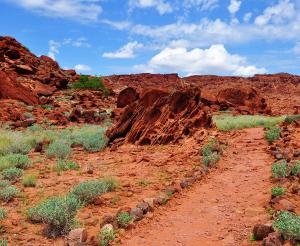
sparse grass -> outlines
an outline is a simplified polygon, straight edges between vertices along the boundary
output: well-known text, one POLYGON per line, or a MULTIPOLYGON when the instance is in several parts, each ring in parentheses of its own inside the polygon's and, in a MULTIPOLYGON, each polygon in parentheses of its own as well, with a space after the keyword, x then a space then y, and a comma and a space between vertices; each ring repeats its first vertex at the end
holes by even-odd
POLYGON ((20 178, 23 174, 23 170, 15 167, 11 167, 11 168, 6 169, 2 171, 2 175, 4 179, 14 182, 20 179, 20 178))
POLYGON ((265 136, 268 142, 271 143, 279 139, 281 134, 281 129, 278 127, 274 127, 266 131, 265 136))
POLYGON ((11 165, 18 168, 25 169, 29 168, 31 166, 31 162, 29 157, 27 155, 19 154, 10 154, 4 157, 5 158, 6 158, 11 165))
POLYGON ((285 194, 285 188, 283 187, 274 187, 271 189, 271 193, 273 197, 281 196, 285 194))
POLYGON ((101 77, 90 77, 86 75, 82 75, 76 82, 71 85, 71 88, 78 89, 86 89, 84 88, 93 89, 97 89, 101 90, 104 94, 106 96, 110 95, 109 94, 109 91, 105 86, 101 77))
POLYGON ((8 241, 5 237, 4 239, 0 239, 0 246, 8 246, 8 241))
POLYGON ((252 232, 249 237, 249 241, 252 242, 258 241, 257 240, 254 234, 252 232))
POLYGON ((292 122, 300 119, 300 115, 298 114, 299 115, 294 115, 288 116, 285 118, 285 122, 289 123, 293 123, 292 122))
POLYGON ((220 154, 217 148, 217 146, 218 144, 216 139, 211 139, 209 143, 204 146, 201 151, 203 158, 203 164, 208 167, 211 167, 215 165, 221 158, 220 154))
POLYGON ((36 185, 36 183, 37 179, 35 175, 29 175, 25 176, 22 180, 22 183, 24 187, 35 187, 36 185))
POLYGON ((0 220, 4 220, 7 216, 7 213, 5 209, 1 207, 0 208, 0 220))
POLYGON ((132 216, 127 212, 120 212, 117 216, 117 221, 118 225, 122 228, 127 228, 127 227, 132 220, 132 216))
POLYGON ((72 149, 71 150, 70 144, 63 140, 57 140, 53 142, 49 145, 49 146, 46 153, 49 158, 53 158, 54 157, 58 159, 63 160, 69 157, 72 149))
POLYGON ((214 121, 218 129, 223 131, 227 131, 235 129, 239 129, 256 127, 260 126, 267 127, 274 126, 278 124, 283 122, 285 120, 285 116, 275 117, 270 117, 259 115, 245 115, 235 116, 228 114, 224 114, 220 115, 217 115, 213 117, 213 121, 214 121))
POLYGON ((286 240, 300 240, 300 216, 297 216, 296 214, 285 211, 281 211, 279 215, 275 222, 273 223, 273 227, 283 235, 286 240))
POLYGON ((3 202, 8 202, 12 200, 14 198, 19 195, 20 192, 19 189, 12 185, 10 185, 0 188, 0 200, 5 201, 3 202))
POLYGON ((67 161, 59 159, 58 161, 57 159, 56 165, 54 169, 58 174, 59 174, 64 171, 71 170, 79 170, 80 168, 78 164, 72 161, 67 161))
POLYGON ((272 177, 275 178, 283 178, 288 176, 289 175, 287 162, 284 160, 282 161, 277 162, 272 165, 272 177))
POLYGON ((74 187, 70 193, 71 194, 79 198, 83 203, 87 204, 93 202, 96 198, 104 193, 114 190, 117 186, 116 187, 116 182, 112 180, 89 180, 91 181, 86 181, 79 184, 74 187))
POLYGON ((300 161, 296 160, 297 161, 294 161, 292 166, 291 169, 291 175, 294 176, 298 176, 296 175, 300 174, 300 161))
POLYGON ((43 223, 48 226, 46 234, 51 237, 56 237, 68 233, 72 227, 75 221, 75 217, 78 209, 82 207, 82 203, 80 201, 76 196, 69 195, 65 197, 55 197, 49 198, 35 207, 28 210, 28 216, 31 221, 38 223, 43 223))

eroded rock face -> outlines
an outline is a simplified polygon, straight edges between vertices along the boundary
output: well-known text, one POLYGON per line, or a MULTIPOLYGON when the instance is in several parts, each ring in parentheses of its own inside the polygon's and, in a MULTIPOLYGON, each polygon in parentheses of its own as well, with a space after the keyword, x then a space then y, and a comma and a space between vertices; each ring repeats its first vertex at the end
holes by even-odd
POLYGON ((139 99, 139 95, 137 91, 133 88, 131 87, 127 87, 119 93, 117 100, 117 107, 119 108, 123 108, 130 104, 139 99))
POLYGON ((26 48, 13 38, 9 37, 0 37, 0 99, 16 99, 29 104, 39 104, 39 96, 48 96, 58 89, 66 88, 74 73, 71 74, 61 69, 57 63, 49 57, 45 56, 37 57, 26 48))
POLYGON ((184 136, 191 136, 199 127, 209 127, 212 121, 209 107, 201 101, 200 90, 192 87, 191 89, 179 90, 172 93, 163 90, 151 89, 144 92, 140 99, 127 106, 124 110, 117 124, 109 131, 108 136, 111 142, 119 138, 124 138, 126 143, 136 143, 141 145, 150 144, 164 144, 177 142, 184 136))

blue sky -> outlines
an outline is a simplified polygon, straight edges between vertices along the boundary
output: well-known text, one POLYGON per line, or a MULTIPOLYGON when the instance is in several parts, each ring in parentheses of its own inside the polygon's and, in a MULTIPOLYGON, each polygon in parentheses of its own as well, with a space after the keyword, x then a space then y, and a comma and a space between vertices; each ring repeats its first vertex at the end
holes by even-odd
POLYGON ((0 0, 0 35, 6 35, 13 36, 37 55, 47 54, 57 61, 64 68, 76 68, 77 72, 85 74, 103 75, 146 72, 159 73, 178 73, 183 76, 195 74, 210 74, 250 76, 256 73, 270 73, 285 72, 300 74, 300 0, 146 0, 0 0))

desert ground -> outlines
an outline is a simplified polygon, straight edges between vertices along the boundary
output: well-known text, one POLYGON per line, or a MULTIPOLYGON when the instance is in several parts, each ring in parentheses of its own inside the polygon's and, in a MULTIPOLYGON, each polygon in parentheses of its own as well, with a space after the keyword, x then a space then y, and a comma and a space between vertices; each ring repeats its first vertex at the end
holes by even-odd
POLYGON ((147 74, 115 75, 100 77, 76 74, 75 70, 64 70, 53 60, 46 56, 38 57, 12 37, 0 37, 0 237, 0 245, 36 246, 91 245, 163 246, 242 245, 300 245, 300 76, 282 73, 247 77, 195 76, 180 77, 176 74, 147 74))

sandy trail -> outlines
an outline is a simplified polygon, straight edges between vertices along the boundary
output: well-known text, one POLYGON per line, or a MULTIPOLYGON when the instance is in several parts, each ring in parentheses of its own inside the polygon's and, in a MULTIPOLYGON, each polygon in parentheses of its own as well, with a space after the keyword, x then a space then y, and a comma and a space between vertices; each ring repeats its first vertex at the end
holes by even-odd
POLYGON ((124 241, 121 245, 136 246, 173 246, 234 245, 249 245, 249 237, 252 229, 255 224, 261 222, 263 223, 267 221, 267 214, 263 208, 269 199, 271 184, 269 179, 272 160, 266 151, 267 143, 264 138, 264 131, 260 128, 242 130, 240 134, 229 141, 230 143, 225 155, 220 162, 217 171, 211 173, 204 184, 198 184, 189 191, 184 199, 174 208, 164 212, 164 214, 151 223, 137 228, 130 232, 130 238, 124 241))

